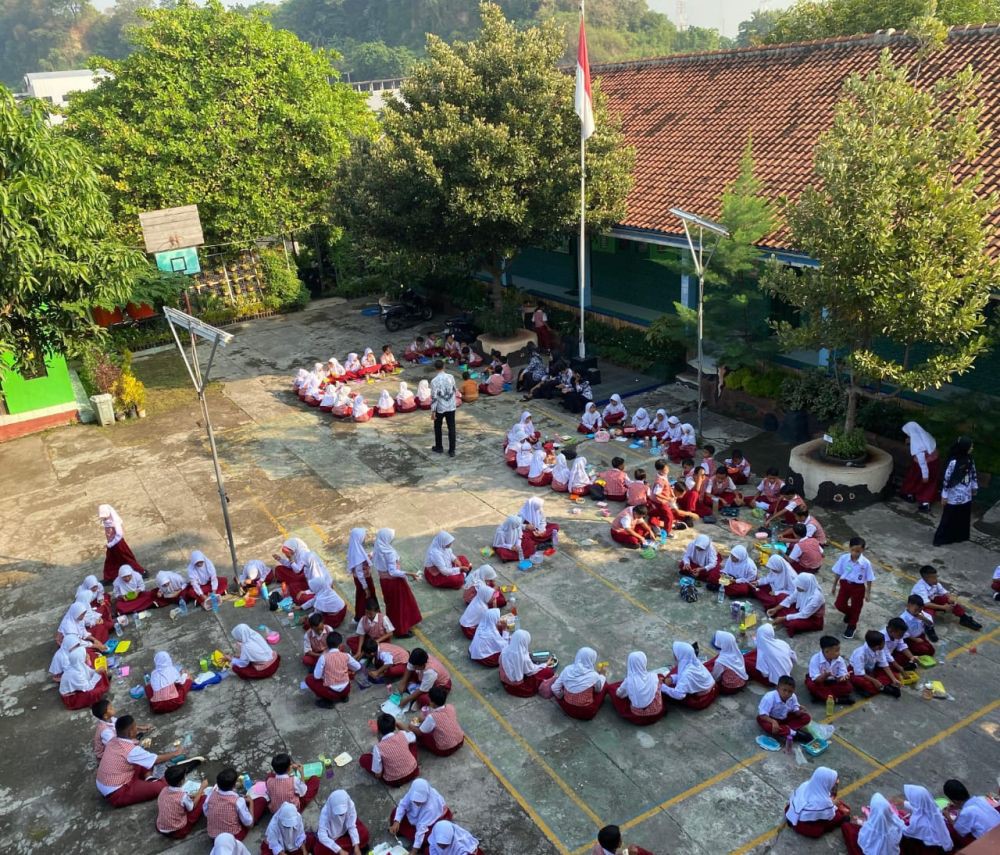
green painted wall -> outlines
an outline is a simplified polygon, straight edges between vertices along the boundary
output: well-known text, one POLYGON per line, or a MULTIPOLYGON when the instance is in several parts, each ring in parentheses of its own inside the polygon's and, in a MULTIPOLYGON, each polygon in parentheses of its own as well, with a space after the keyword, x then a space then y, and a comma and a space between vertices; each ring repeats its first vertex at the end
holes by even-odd
POLYGON ((0 388, 9 414, 15 415, 35 410, 73 402, 75 399, 65 358, 60 355, 46 358, 46 375, 32 379, 26 379, 8 367, 12 361, 8 353, 1 358, 5 364, 0 370, 0 388))

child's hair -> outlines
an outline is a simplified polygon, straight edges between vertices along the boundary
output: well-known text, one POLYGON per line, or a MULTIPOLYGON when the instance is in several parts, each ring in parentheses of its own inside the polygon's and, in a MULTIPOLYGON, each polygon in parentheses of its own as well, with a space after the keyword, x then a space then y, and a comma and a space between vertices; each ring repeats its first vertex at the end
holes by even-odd
POLYGON ((415 340, 418 342, 424 342, 425 340, 423 336, 421 335, 417 335, 415 340))
POLYGON ((806 537, 808 533, 806 525, 802 523, 795 523, 792 527, 793 532, 795 536, 801 539, 806 537))
POLYGON ((449 691, 442 686, 434 686, 429 690, 428 695, 432 704, 437 707, 442 707, 447 701, 449 691))
POLYGON ((124 737, 135 723, 134 717, 130 715, 124 715, 117 718, 115 726, 117 737, 124 737))
POLYGON ((434 365, 435 369, 439 371, 444 368, 444 361, 441 359, 436 359, 434 365))
POLYGON ((373 656, 377 654, 378 650, 378 643, 370 636, 366 635, 361 646, 362 653, 368 656, 373 656))
POLYGON ((408 663, 411 667, 422 668, 428 663, 428 655, 424 649, 417 647, 412 650, 408 659, 408 663))
POLYGON ((769 467, 766 471, 766 476, 771 477, 776 477, 779 475, 779 471, 777 467, 769 467))
POLYGON ((703 449, 710 457, 716 453, 716 449, 714 445, 710 444, 703 445, 703 449))
POLYGON ((798 505, 794 511, 794 515, 798 518, 806 518, 809 514, 809 510, 807 506, 803 505, 798 505))
POLYGON ((887 623, 887 629, 902 633, 905 633, 907 628, 905 621, 899 617, 893 617, 887 623))
POLYGON ((377 721, 377 725, 380 735, 385 736, 394 732, 396 728, 396 718, 390 714, 381 713, 377 721))
POLYGON ((598 843, 604 849, 611 852, 615 852, 620 846, 622 842, 622 837, 619 826, 614 825, 610 825, 601 828, 598 834, 598 843))
POLYGON ((669 461, 661 458, 656 460, 654 464, 655 470, 660 473, 669 467, 669 461))
POLYGON ((379 604, 376 598, 372 597, 368 597, 365 603, 365 607, 366 611, 373 611, 377 613, 379 610, 379 604))
POLYGON ((864 538, 859 536, 855 536, 849 539, 849 546, 852 547, 859 546, 865 549, 866 545, 866 542, 864 538))
POLYGON ((612 459, 611 464, 613 468, 618 469, 622 469, 625 464, 625 460, 622 458, 617 456, 612 459))
POLYGON ((317 629, 323 625, 324 615, 322 612, 315 612, 308 617, 308 624, 312 629, 317 629))
POLYGON ((178 787, 182 784, 185 777, 187 768, 186 765, 174 765, 167 768, 164 774, 165 780, 168 786, 174 787, 178 787))
POLYGON ((673 486, 675 496, 683 496, 687 491, 687 487, 684 481, 678 480, 673 486))
POLYGON ((744 459, 744 456, 742 450, 738 448, 734 448, 731 453, 731 460, 735 461, 744 459))
POLYGON ((106 714, 111 705, 111 701, 107 698, 102 698, 94 703, 91 707, 92 714, 99 719, 104 720, 106 714))
POLYGON ((292 761, 291 756, 287 753, 282 752, 274 756, 271 762, 271 766, 274 772, 279 775, 286 774, 291 766, 292 761))
POLYGON ((819 639, 820 648, 824 650, 840 646, 840 640, 834 636, 824 635, 819 639))
POLYGON ((216 775, 216 785, 220 791, 230 791, 234 789, 238 777, 236 769, 232 767, 225 767, 216 775))
POLYGON ((636 516, 645 517, 648 512, 647 505, 641 504, 634 507, 633 512, 636 516))
POLYGON ((924 605, 924 599, 918 594, 910 594, 907 599, 907 605, 914 605, 922 609, 924 605))
POLYGON ((385 353, 389 351, 390 351, 391 347, 389 344, 386 344, 382 346, 382 352, 385 353))
POLYGON ((867 646, 874 650, 884 646, 885 639, 881 632, 874 630, 868 630, 865 634, 864 639, 867 646))
POLYGON ((944 783, 943 788, 944 795, 952 802, 964 802, 970 800, 970 794, 966 786, 960 781, 956 779, 949 779, 944 783))
POLYGON ((343 642, 343 637, 338 631, 333 630, 326 636, 326 642, 329 649, 332 650, 337 649, 343 642))
POLYGON ((793 496, 795 493, 795 488, 793 484, 785 482, 780 489, 780 494, 787 496, 793 496))
POLYGON ((693 458, 687 457, 682 459, 681 464, 685 467, 693 467, 694 463, 693 458))
POLYGON ((468 345, 463 344, 460 349, 460 351, 463 355, 470 354, 470 349, 468 345))
POLYGON ((936 575, 938 571, 936 568, 930 565, 924 565, 919 568, 920 577, 925 578, 932 575, 936 575))
POLYGON ((633 474, 635 480, 640 481, 644 481, 647 477, 645 469, 640 468, 635 469, 633 474))
POLYGON ((777 684, 778 686, 785 685, 794 688, 796 684, 794 678, 789 675, 784 675, 778 678, 777 684))
POLYGON ((463 371, 462 376, 463 380, 467 380, 471 379, 469 371, 463 371))
POLYGON ((500 355, 499 359, 500 359, 501 364, 506 365, 508 362, 508 356, 506 355, 500 355))

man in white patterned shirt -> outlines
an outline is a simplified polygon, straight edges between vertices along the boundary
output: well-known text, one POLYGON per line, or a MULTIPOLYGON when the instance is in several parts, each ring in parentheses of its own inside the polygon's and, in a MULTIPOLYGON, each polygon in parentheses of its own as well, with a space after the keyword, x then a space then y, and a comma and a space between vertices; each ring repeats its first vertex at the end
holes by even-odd
POLYGON ((456 433, 455 422, 456 400, 456 389, 453 377, 444 370, 444 361, 439 359, 434 363, 438 373, 431 382, 431 410, 434 423, 435 443, 431 450, 436 453, 443 453, 442 430, 442 421, 447 421, 449 446, 448 453, 450 457, 455 457, 456 433))

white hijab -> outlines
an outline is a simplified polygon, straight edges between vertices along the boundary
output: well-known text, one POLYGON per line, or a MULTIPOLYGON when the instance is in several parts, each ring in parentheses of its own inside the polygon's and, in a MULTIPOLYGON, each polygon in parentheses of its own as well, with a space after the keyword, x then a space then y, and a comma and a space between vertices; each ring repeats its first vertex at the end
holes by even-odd
POLYGON ((589 647, 583 647, 577 651, 573 663, 565 668, 560 676, 560 680, 564 688, 571 693, 581 693, 593 688, 601 676, 596 670, 597 654, 595 650, 589 647))
POLYGON ((64 636, 73 635, 83 637, 87 635, 84 617, 87 611, 87 606, 83 603, 79 601, 75 601, 68 609, 64 615, 58 627, 58 633, 64 636))
POLYGON ((320 400, 320 406, 327 407, 331 407, 335 405, 339 396, 341 387, 340 384, 329 383, 325 388, 322 397, 320 400))
POLYGON ((903 790, 905 800, 911 812, 908 826, 903 832, 904 836, 915 838, 928 846, 940 846, 947 852, 953 850, 953 844, 942 813, 930 792, 924 786, 905 784, 903 790))
POLYGON ((698 567, 711 568, 718 562, 718 553, 709 536, 704 534, 699 534, 688 545, 683 555, 683 559, 698 567))
POLYGON ((160 591, 171 593, 182 591, 187 585, 187 581, 178 573, 171 571, 158 571, 155 578, 156 586, 160 591))
POLYGON ((557 455, 555 464, 552 469, 553 481, 563 484, 567 484, 570 477, 570 471, 565 454, 561 453, 557 455))
POLYGON ((530 437, 534 435, 535 429, 530 411, 522 411, 519 423, 521 425, 525 432, 526 437, 530 437))
POLYGON ((581 424, 591 432, 595 431, 601 425, 601 415, 596 408, 596 406, 593 402, 589 402, 586 406, 585 410, 581 417, 581 424))
POLYGON ((427 550, 424 563, 424 567, 434 567, 443 572, 451 572, 456 558, 451 548, 450 548, 455 539, 449 532, 441 530, 432 540, 427 550))
POLYGON ((650 424, 650 418, 646 409, 641 407, 635 411, 631 421, 632 426, 639 430, 646 430, 650 424))
POLYGON ((470 628, 476 627, 484 620, 496 591, 484 583, 480 583, 476 588, 475 595, 466 607, 460 619, 460 623, 463 627, 470 628))
POLYGON ((341 408, 350 407, 350 388, 345 385, 341 385, 337 390, 337 394, 333 406, 337 408, 341 408))
POLYGON ((743 655, 740 651, 735 638, 733 634, 727 631, 716 631, 712 640, 712 645, 719 651, 713 671, 713 677, 721 676, 722 670, 726 668, 734 672, 743 680, 749 680, 743 655))
POLYGON ((905 825, 893 811, 888 801, 879 792, 871 796, 869 816, 862 826, 858 839, 859 848, 866 855, 899 855, 900 843, 905 825))
POLYGON ((497 528, 493 541, 493 547, 514 550, 518 549, 521 543, 523 531, 523 520, 518 516, 508 516, 504 522, 497 528))
POLYGON ((240 574, 241 580, 244 584, 252 584, 262 582, 269 572, 267 565, 261 560, 254 559, 245 563, 240 574))
POLYGON ((244 623, 240 623, 231 632, 232 638, 241 644, 241 658, 247 659, 252 663, 258 663, 265 664, 271 662, 274 654, 264 638, 257 632, 244 623))
POLYGON ((347 562, 348 570, 352 571, 357 567, 368 561, 369 557, 364 546, 364 542, 367 532, 365 528, 359 527, 350 529, 349 539, 347 549, 347 562))
POLYGON ((358 394, 354 399, 352 406, 352 417, 356 419, 365 418, 368 414, 369 408, 362 394, 358 394))
POLYGON ((822 590, 815 576, 810 573, 802 573, 797 576, 793 598, 793 606, 796 612, 804 612, 808 614, 814 614, 819 608, 825 604, 825 598, 822 590))
POLYGON ((537 529, 545 529, 547 524, 544 512, 544 502, 542 498, 537 496, 528 498, 522 506, 518 514, 525 524, 537 529))
POLYGON ((61 676, 69 665, 69 653, 74 649, 78 647, 84 646, 80 635, 69 633, 63 634, 63 638, 59 648, 54 655, 50 663, 48 671, 52 676, 61 676))
POLYGON ((420 401, 429 401, 431 396, 430 386, 428 380, 423 379, 418 382, 417 391, 417 396, 420 401))
POLYGON ((485 613, 477 626, 475 634, 470 644, 469 651, 470 659, 483 659, 494 654, 502 652, 508 643, 508 639, 504 638, 496 627, 501 618, 501 611, 496 608, 489 608, 485 613))
POLYGON ((533 451, 533 447, 529 439, 525 438, 517 445, 516 464, 518 468, 525 467, 530 467, 532 461, 533 451))
POLYGON ((748 557, 747 548, 741 544, 734 546, 722 569, 722 573, 730 576, 738 582, 751 582, 757 579, 757 567, 754 561, 748 557))
POLYGON ((697 442, 695 430, 691 424, 687 423, 681 425, 680 441, 683 446, 696 446, 697 442))
POLYGON ((316 397, 319 392, 322 379, 314 374, 310 374, 303 385, 302 390, 308 397, 316 397))
POLYGON ((394 411, 395 407, 393 398, 387 390, 383 389, 378 400, 378 410, 383 411, 390 410, 394 411))
POLYGON ((352 352, 348 354, 345 364, 347 371, 356 371, 360 366, 360 361, 357 352, 352 352))
POLYGON ((665 432, 668 428, 667 415, 664 409, 657 409, 653 420, 651 423, 651 427, 655 432, 660 433, 665 432))
POLYGON ((374 357, 374 353, 371 347, 366 347, 362 356, 363 360, 370 357, 374 357))
POLYGON ((570 471, 570 475, 568 483, 568 488, 570 491, 588 486, 592 484, 592 480, 587 472, 587 459, 581 456, 574 459, 570 471))
POLYGON ((165 651, 158 651, 154 657, 154 668, 150 674, 150 686, 154 692, 162 690, 169 686, 181 682, 181 673, 173 663, 169 654, 165 651))
POLYGON ((119 569, 118 575, 113 584, 113 589, 116 596, 123 597, 128 593, 133 592, 139 593, 145 590, 145 581, 141 575, 136 572, 130 565, 122 565, 119 569))
POLYGON ((538 669, 532 661, 530 655, 530 647, 531 639, 530 635, 526 630, 518 629, 513 634, 507 647, 501 652, 500 663, 508 679, 514 683, 519 683, 529 674, 535 673, 538 669))
POLYGON ((87 655, 84 647, 75 647, 67 653, 65 667, 60 678, 59 691, 61 695, 67 695, 80 691, 89 691, 95 687, 100 680, 100 675, 87 664, 87 655))
POLYGON ((214 840, 214 845, 209 855, 250 855, 250 852, 241 841, 237 840, 231 833, 226 832, 217 836, 214 840))
POLYGON ((654 700, 659 689, 659 680, 656 673, 648 671, 646 654, 640 651, 633 651, 627 657, 627 673, 622 685, 626 692, 631 705, 634 709, 642 709, 649 706, 654 700))
POLYGON ((471 855, 479 850, 479 840, 464 828, 448 820, 441 820, 435 824, 429 836, 429 855, 471 855))
POLYGON ((304 825, 300 814, 292 802, 284 802, 270 821, 267 827, 265 837, 269 848, 274 855, 281 855, 285 853, 297 852, 300 848, 295 845, 305 836, 304 825))
POLYGON ((214 565, 201 551, 195 550, 191 554, 187 570, 189 578, 196 579, 200 584, 208 583, 211 578, 217 575, 214 565), (195 567, 199 561, 205 563, 202 568, 195 567))
POLYGON ((838 777, 836 771, 821 765, 813 773, 809 780, 798 786, 790 797, 786 817, 794 825, 801 821, 809 821, 831 819, 835 811, 835 805, 831 794, 838 777))
POLYGON ((608 403, 604 409, 604 415, 607 416, 621 413, 627 416, 627 410, 623 405, 622 400, 619 394, 616 393, 611 395, 608 403))
POLYGON ((528 473, 528 478, 535 478, 539 477, 548 469, 545 461, 546 457, 546 452, 542 449, 537 449, 532 455, 528 473))
POLYGON ((429 826, 441 817, 448 808, 441 794, 423 778, 418 778, 413 781, 405 797, 409 803, 409 808, 406 812, 407 819, 416 827, 429 826))
POLYGON ((795 590, 795 582, 797 578, 797 574, 788 561, 780 555, 776 553, 771 555, 766 564, 769 574, 760 581, 770 586, 772 594, 792 594, 795 590))
POLYGON ((778 680, 782 676, 790 676, 797 657, 795 653, 786 642, 775 638, 773 624, 765 623, 759 627, 756 637, 756 669, 767 678, 772 685, 776 685, 778 680))
POLYGON ((672 646, 672 650, 677 663, 677 673, 674 680, 674 686, 677 691, 687 694, 698 694, 714 688, 715 684, 714 679, 703 664, 699 661, 692 645, 686 642, 675 641, 672 646))
POLYGON ((409 389, 408 384, 404 381, 400 381, 399 388, 396 398, 399 403, 407 405, 413 401, 414 397, 413 393, 409 389))
POLYGON ((75 602, 85 606, 85 611, 83 617, 84 627, 89 628, 101 622, 102 620, 101 615, 95 610, 91 606, 95 598, 94 592, 90 591, 77 594, 75 602))
POLYGON ((123 537, 123 524, 121 518, 115 509, 109 504, 100 504, 98 510, 99 519, 106 528, 113 528, 117 536, 123 537))
POLYGON ((343 366, 335 357, 331 357, 328 363, 328 373, 335 377, 341 377, 345 374, 345 370, 343 366))
POLYGON ((309 372, 303 368, 299 368, 293 382, 295 389, 301 388, 309 376, 309 372))
POLYGON ((330 580, 323 576, 317 576, 309 579, 308 586, 314 597, 312 608, 316 611, 332 614, 336 614, 344 607, 345 603, 338 593, 333 590, 330 580))
POLYGON ((394 530, 387 528, 377 530, 374 546, 372 563, 375 570, 382 573, 388 573, 396 568, 396 564, 399 560, 399 555, 392 545, 395 534, 394 530))
POLYGON ((908 436, 909 440, 909 449, 911 456, 915 456, 921 452, 928 456, 936 450, 936 442, 932 435, 931 435, 916 422, 910 421, 903 425, 902 432, 908 436))
POLYGON ((94 575, 88 575, 78 587, 76 591, 76 597, 83 593, 88 592, 93 593, 95 598, 103 594, 103 587, 94 575))
POLYGON ((309 549, 306 543, 299 538, 293 538, 286 539, 282 544, 282 550, 288 549, 292 552, 292 556, 283 556, 282 563, 299 573, 302 573, 302 566, 309 553, 309 549))
POLYGON ((496 580, 497 574, 492 565, 484 564, 468 573, 465 578, 463 588, 467 589, 472 588, 476 588, 481 583, 496 580))
POLYGON ((304 559, 302 573, 308 584, 314 579, 321 578, 332 584, 332 577, 321 558, 314 552, 310 551, 304 559))

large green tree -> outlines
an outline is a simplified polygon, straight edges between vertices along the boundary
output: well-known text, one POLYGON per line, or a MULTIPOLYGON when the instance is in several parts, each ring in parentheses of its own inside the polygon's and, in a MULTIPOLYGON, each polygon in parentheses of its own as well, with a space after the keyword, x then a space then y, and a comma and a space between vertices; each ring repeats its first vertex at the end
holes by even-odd
MULTIPOLYGON (((555 66, 561 52, 561 35, 552 24, 520 30, 505 19, 500 7, 486 2, 480 8, 483 24, 479 40, 449 46, 433 36, 428 39, 428 60, 417 65, 398 100, 387 107, 380 139, 358 148, 343 170, 340 215, 347 229, 373 242, 423 255, 463 259, 491 271, 498 301, 502 269, 525 246, 555 246, 571 231, 578 215, 580 170, 579 161, 580 122, 574 111, 574 80, 555 66)), ((588 223, 594 231, 623 218, 625 197, 630 186, 633 155, 596 91, 596 132, 587 143, 588 223)))
POLYGON ((985 221, 998 202, 996 195, 983 192, 982 176, 971 167, 985 146, 976 76, 968 69, 929 90, 912 85, 906 69, 895 66, 887 50, 873 73, 848 78, 831 130, 820 139, 815 152, 815 182, 787 212, 792 244, 819 261, 819 268, 796 271, 770 266, 763 286, 801 311, 804 322, 798 328, 782 327, 779 337, 787 348, 826 348, 842 360, 848 379, 847 431, 854 429, 860 383, 868 378, 915 391, 943 385, 953 376, 968 371, 987 345, 983 312, 998 281, 998 268, 987 252, 992 232, 985 221))
POLYGON ((101 187, 96 170, 82 146, 49 127, 41 102, 16 103, 10 91, 0 85, 0 353, 12 353, 16 367, 36 365, 47 353, 72 353, 96 331, 88 309, 92 304, 123 302, 132 291, 132 274, 146 266, 143 255, 107 238, 113 224, 108 201, 101 187))
POLYGON ((189 0, 170 8, 138 10, 146 25, 131 32, 136 49, 123 60, 93 60, 114 75, 94 90, 73 95, 65 128, 91 151, 100 165, 119 225, 127 235, 137 236, 140 211, 198 203, 207 243, 219 243, 287 233, 323 219, 328 208, 337 161, 348 151, 352 136, 374 133, 374 120, 362 96, 335 81, 329 53, 312 49, 289 32, 275 30, 261 15, 229 12, 216 0, 199 7, 189 0))

